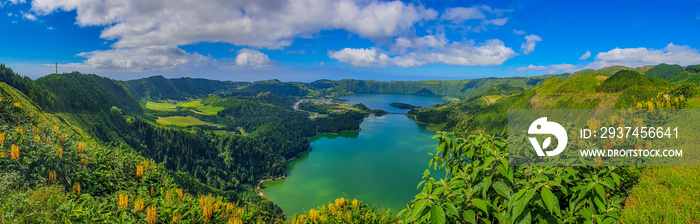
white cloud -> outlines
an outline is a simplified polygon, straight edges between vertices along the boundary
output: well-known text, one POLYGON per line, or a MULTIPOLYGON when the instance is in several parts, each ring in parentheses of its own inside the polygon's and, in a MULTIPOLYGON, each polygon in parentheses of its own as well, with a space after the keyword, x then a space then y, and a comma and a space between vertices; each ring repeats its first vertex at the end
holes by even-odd
POLYGON ((467 20, 478 19, 485 19, 486 15, 482 11, 482 7, 478 6, 468 7, 470 8, 461 7, 451 8, 447 8, 440 18, 442 20, 451 20, 457 23, 463 22, 467 20))
POLYGON ((556 64, 548 66, 550 70, 549 69, 549 73, 572 73, 578 70, 578 66, 564 63, 565 64, 556 64))
POLYGON ((525 36, 526 42, 521 45, 521 50, 523 53, 523 54, 527 55, 533 52, 535 48, 537 40, 538 41, 542 41, 542 38, 536 35, 532 34, 530 35, 525 36))
POLYGON ((129 71, 149 71, 174 68, 187 65, 197 65, 205 63, 211 59, 197 53, 188 53, 178 47, 168 46, 151 46, 147 47, 113 49, 109 50, 101 50, 77 54, 88 59, 81 64, 92 68, 107 69, 113 69, 129 71))
POLYGON ((591 52, 590 51, 586 51, 583 55, 579 57, 579 60, 584 60, 588 59, 591 55, 591 52))
POLYGON ((24 13, 23 11, 22 16, 23 18, 31 21, 37 21, 37 17, 35 15, 28 13, 24 13))
MULTIPOLYGON (((635 48, 616 48, 606 52, 601 52, 596 55, 595 61, 583 66, 568 64, 559 64, 544 66, 537 66, 531 65, 527 67, 522 67, 515 69, 520 72, 539 70, 547 70, 549 74, 560 73, 572 73, 579 70, 588 69, 600 69, 606 67, 619 65, 634 68, 643 66, 656 65, 663 63, 670 64, 676 64, 684 66, 700 64, 700 49, 692 48, 688 46, 681 46, 671 43, 662 49, 651 49, 643 47, 635 48)), ((585 60, 586 56, 590 56, 589 51, 578 59, 585 60)))
POLYGON ((25 3, 27 1, 25 0, 8 0, 10 3, 15 4, 25 3))
POLYGON ((548 68, 545 66, 537 66, 530 64, 529 66, 525 67, 520 67, 516 69, 516 71, 521 72, 532 71, 536 71, 545 70, 548 68))
POLYGON ((522 35, 526 34, 526 32, 521 30, 515 30, 514 28, 513 33, 517 35, 522 35))
POLYGON ((503 18, 501 18, 488 20, 484 20, 482 21, 482 25, 488 25, 490 24, 498 26, 502 26, 507 22, 509 18, 507 17, 503 18))
POLYGON ((476 65, 487 66, 499 65, 517 54, 511 48, 505 47, 501 40, 489 40, 481 44, 476 45, 473 41, 457 42, 450 42, 442 35, 428 35, 423 37, 411 39, 403 38, 397 38, 396 46, 403 49, 402 54, 392 56, 376 48, 346 48, 339 51, 330 51, 328 56, 339 61, 349 63, 357 67, 373 67, 398 66, 406 68, 431 64, 442 64, 468 66, 474 66, 476 65))
POLYGON ((311 1, 303 0, 267 1, 251 0, 235 1, 223 0, 201 1, 179 0, 155 0, 151 1, 131 0, 106 0, 102 1, 86 0, 57 1, 51 0, 33 0, 31 9, 40 15, 52 13, 58 10, 77 12, 77 24, 84 26, 107 26, 101 34, 101 38, 118 40, 113 45, 117 48, 166 45, 177 46, 201 42, 223 42, 241 46, 251 46, 277 49, 291 44, 292 40, 301 35, 328 29, 343 29, 367 38, 379 38, 392 37, 411 30, 415 22, 434 19, 439 15, 435 10, 397 1, 386 2, 380 1, 320 0, 311 1))
POLYGON ((515 70, 519 72, 536 71, 545 71, 546 69, 546 73, 550 74, 567 73, 572 73, 578 70, 578 66, 576 65, 569 64, 563 63, 565 64, 557 64, 545 66, 537 66, 530 64, 529 66, 525 67, 520 67, 515 70))
POLYGON ((257 50, 249 49, 244 48, 238 51, 235 61, 236 65, 240 66, 255 67, 262 67, 270 63, 271 61, 267 55, 257 50))
POLYGON ((672 64, 677 64, 683 66, 698 64, 700 64, 700 50, 687 46, 681 46, 671 43, 662 49, 649 49, 644 47, 634 48, 618 48, 605 52, 598 53, 595 58, 597 60, 586 66, 588 68, 598 69, 603 67, 615 65, 621 65, 629 67, 637 67, 649 65, 655 65, 663 63, 672 64))

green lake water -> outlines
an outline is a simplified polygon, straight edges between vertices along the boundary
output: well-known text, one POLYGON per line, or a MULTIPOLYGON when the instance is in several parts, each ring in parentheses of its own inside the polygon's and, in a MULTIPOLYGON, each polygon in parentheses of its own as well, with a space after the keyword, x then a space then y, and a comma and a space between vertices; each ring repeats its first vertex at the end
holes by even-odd
MULTIPOLYGON (((289 214, 299 214, 306 210, 328 203, 338 197, 356 198, 368 204, 374 204, 395 213, 404 208, 418 192, 416 187, 430 158, 427 153, 432 152, 436 146, 437 141, 432 139, 433 133, 426 130, 406 115, 390 114, 378 117, 372 116, 365 119, 360 125, 362 132, 345 132, 340 135, 325 135, 317 138, 311 143, 312 151, 289 164, 287 178, 282 181, 265 184, 264 194, 289 214)), ((361 102, 373 109, 381 109, 398 113, 408 111, 388 106, 392 102, 400 102, 423 106, 428 106, 433 103, 443 102, 442 98, 421 96, 378 94, 346 96, 351 104, 361 102)))

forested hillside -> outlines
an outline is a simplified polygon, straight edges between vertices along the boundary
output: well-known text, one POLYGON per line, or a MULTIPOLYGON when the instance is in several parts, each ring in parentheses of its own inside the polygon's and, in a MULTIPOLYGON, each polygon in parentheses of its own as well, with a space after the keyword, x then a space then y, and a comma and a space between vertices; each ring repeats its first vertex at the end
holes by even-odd
POLYGON ((418 121, 444 127, 442 130, 448 130, 460 133, 469 133, 484 131, 494 134, 504 133, 507 121, 507 109, 574 109, 633 108, 640 102, 655 97, 660 92, 668 88, 686 83, 685 81, 672 82, 656 77, 657 70, 665 70, 668 66, 663 64, 649 69, 646 76, 629 69, 621 69, 613 75, 595 73, 582 75, 577 75, 565 80, 553 78, 532 89, 513 95, 489 93, 498 89, 487 90, 480 94, 463 99, 457 102, 444 104, 437 108, 421 108, 408 112, 415 117, 418 121), (502 95, 495 103, 487 103, 487 96, 502 95))
POLYGON ((310 83, 290 82, 282 82, 278 80, 271 80, 252 82, 235 82, 185 78, 169 79, 159 76, 127 81, 119 83, 137 99, 158 100, 184 100, 188 98, 195 98, 204 97, 209 94, 216 93, 249 92, 270 92, 276 95, 294 97, 313 97, 326 96, 331 97, 362 93, 381 93, 404 94, 433 95, 460 97, 469 97, 484 91, 490 87, 499 85, 515 88, 530 89, 553 77, 564 79, 570 78, 571 74, 547 75, 531 77, 489 78, 458 80, 395 81, 383 81, 346 79, 337 81, 329 80, 318 80, 310 83))

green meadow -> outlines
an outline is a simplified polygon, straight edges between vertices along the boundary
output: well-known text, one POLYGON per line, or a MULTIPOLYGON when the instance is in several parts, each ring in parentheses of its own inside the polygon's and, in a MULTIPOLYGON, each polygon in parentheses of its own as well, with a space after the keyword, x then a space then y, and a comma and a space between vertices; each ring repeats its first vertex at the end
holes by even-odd
POLYGON ((162 125, 174 125, 179 127, 183 127, 201 125, 212 125, 196 118, 191 116, 171 116, 169 117, 158 117, 157 122, 158 123, 162 125))

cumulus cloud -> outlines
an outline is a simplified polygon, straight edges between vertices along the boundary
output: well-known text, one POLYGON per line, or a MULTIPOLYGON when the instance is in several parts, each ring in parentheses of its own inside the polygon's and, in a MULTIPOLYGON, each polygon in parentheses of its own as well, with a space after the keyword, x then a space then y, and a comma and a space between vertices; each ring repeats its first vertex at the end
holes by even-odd
POLYGON ((521 72, 532 71, 536 71, 545 70, 548 68, 545 66, 537 66, 530 64, 529 66, 525 67, 520 67, 516 69, 516 71, 521 72))
POLYGON ((235 61, 236 65, 240 66, 255 67, 262 67, 270 63, 271 61, 267 55, 257 50, 249 49, 242 49, 238 51, 235 61))
POLYGON ((583 55, 579 57, 579 60, 584 60, 588 59, 591 55, 591 52, 590 51, 586 51, 583 55))
POLYGON ((106 0, 102 1, 86 0, 58 1, 48 0, 33 0, 31 9, 38 14, 47 14, 60 10, 77 12, 77 24, 84 26, 108 26, 101 34, 102 38, 118 40, 113 44, 115 48, 166 45, 183 45, 200 42, 223 42, 241 46, 251 46, 275 49, 290 45, 293 39, 301 35, 327 29, 343 29, 367 38, 393 37, 400 33, 410 31, 414 23, 437 18, 438 13, 434 10, 399 1, 383 2, 378 1, 322 0, 315 1, 295 0, 273 1, 246 0, 240 1, 219 0, 205 1, 175 0, 155 0, 151 1, 129 0, 106 0))
POLYGON ((572 73, 578 70, 578 66, 577 65, 569 64, 563 63, 565 64, 557 64, 545 66, 539 65, 541 66, 537 66, 530 64, 529 66, 525 67, 520 67, 515 70, 519 72, 536 71, 546 71, 544 72, 549 74, 566 73, 572 73))
POLYGON ((442 64, 468 66, 474 66, 476 65, 487 66, 499 65, 517 54, 511 49, 505 46, 503 42, 499 40, 489 40, 480 44, 476 44, 472 41, 458 42, 450 42, 442 35, 428 35, 423 37, 410 39, 406 38, 397 38, 396 42, 396 46, 400 48, 404 48, 401 54, 391 56, 380 49, 374 48, 345 48, 340 51, 329 51, 329 57, 333 58, 342 62, 346 62, 358 67, 373 67, 398 66, 406 68, 431 64, 442 64))
POLYGON ((521 48, 520 48, 523 53, 523 54, 527 55, 533 52, 536 46, 536 42, 541 41, 542 41, 541 37, 540 37, 536 35, 533 34, 525 36, 526 42, 521 45, 521 48))
POLYGON ((35 15, 28 13, 22 13, 22 17, 27 20, 33 21, 37 21, 37 17, 35 15))
POLYGON ((700 64, 700 50, 686 46, 673 45, 675 44, 670 43, 662 49, 651 49, 643 47, 635 48, 618 48, 605 52, 600 52, 595 56, 596 61, 585 67, 590 68, 600 68, 613 65, 621 65, 629 67, 636 67, 648 65, 654 65, 662 63, 673 64, 677 64, 683 66, 698 64, 700 64))
POLYGON ((134 71, 150 71, 164 69, 170 69, 186 65, 195 65, 205 63, 211 58, 195 53, 188 53, 178 47, 168 46, 151 46, 147 47, 113 49, 109 50, 101 50, 77 54, 88 59, 81 63, 92 68, 107 69, 112 69, 134 71))
POLYGON ((465 7, 447 8, 440 18, 442 20, 451 20, 457 23, 461 23, 467 20, 478 19, 485 19, 486 17, 482 10, 482 7, 478 6, 466 8, 465 7))
MULTIPOLYGON (((661 49, 652 49, 643 47, 635 48, 616 48, 606 52, 601 52, 597 54, 594 61, 586 65, 559 64, 543 66, 536 66, 532 65, 515 69, 520 72, 533 71, 542 71, 546 70, 549 73, 571 73, 579 70, 588 69, 600 69, 606 67, 619 65, 633 68, 651 65, 657 65, 662 63, 679 65, 684 66, 700 64, 700 50, 686 45, 681 46, 671 43, 661 49)), ((578 59, 584 60, 590 56, 590 51, 588 51, 578 59)))

